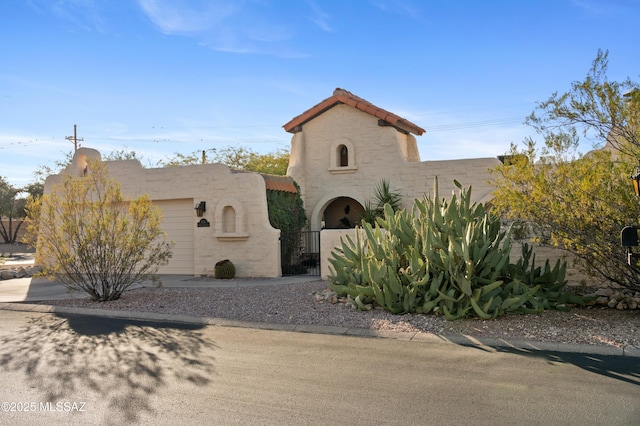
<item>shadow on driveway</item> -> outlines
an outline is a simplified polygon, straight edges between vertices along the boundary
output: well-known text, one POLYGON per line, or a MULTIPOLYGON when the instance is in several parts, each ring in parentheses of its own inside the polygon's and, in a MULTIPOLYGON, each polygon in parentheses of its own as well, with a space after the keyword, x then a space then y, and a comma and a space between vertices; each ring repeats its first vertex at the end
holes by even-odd
POLYGON ((141 413, 153 415, 155 411, 152 403, 154 395, 161 393, 163 388, 175 384, 208 385, 215 374, 213 351, 218 347, 202 334, 199 325, 102 318, 88 316, 56 314, 39 316, 17 332, 0 338, 0 367, 6 371, 23 372, 29 385, 41 392, 44 401, 80 400, 82 396, 91 395, 108 409, 108 422, 118 424, 128 424, 139 421, 141 413))
POLYGON ((461 346, 469 347, 484 351, 504 353, 537 358, 546 360, 550 364, 569 364, 593 373, 617 380, 619 380, 636 386, 640 386, 640 358, 631 356, 627 356, 608 354, 597 354, 598 347, 594 347, 594 353, 572 352, 569 350, 560 351, 518 347, 512 347, 501 345, 494 345, 490 344, 479 346, 477 343, 469 341, 468 343, 458 342, 461 346))

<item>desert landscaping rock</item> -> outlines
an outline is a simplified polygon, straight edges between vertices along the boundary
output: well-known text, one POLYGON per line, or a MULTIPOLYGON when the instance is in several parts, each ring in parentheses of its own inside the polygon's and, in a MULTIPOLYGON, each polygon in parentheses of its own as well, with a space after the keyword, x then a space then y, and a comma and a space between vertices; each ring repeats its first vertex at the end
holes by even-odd
POLYGON ((606 306, 613 309, 624 310, 635 310, 640 308, 640 292, 636 292, 628 289, 619 289, 615 290, 607 287, 608 288, 602 288, 595 291, 589 291, 585 292, 585 295, 596 297, 595 305, 600 306, 606 306))
POLYGON ((0 280, 7 280, 19 278, 29 278, 34 276, 41 272, 41 268, 37 266, 27 266, 29 267, 18 266, 9 268, 5 266, 4 269, 0 269, 0 280))
POLYGON ((289 325, 332 326, 394 332, 425 333, 447 336, 470 336, 502 340, 520 340, 628 348, 640 348, 640 310, 628 310, 622 311, 594 305, 586 308, 572 308, 569 312, 549 311, 533 315, 507 315, 494 320, 467 319, 456 321, 448 321, 441 316, 412 314, 395 315, 378 308, 359 312, 347 298, 338 298, 334 291, 328 290, 326 281, 319 280, 298 284, 268 285, 245 287, 175 288, 143 288, 125 292, 120 300, 109 302, 92 302, 87 299, 56 300, 45 303, 60 306, 194 316, 268 324, 289 325))

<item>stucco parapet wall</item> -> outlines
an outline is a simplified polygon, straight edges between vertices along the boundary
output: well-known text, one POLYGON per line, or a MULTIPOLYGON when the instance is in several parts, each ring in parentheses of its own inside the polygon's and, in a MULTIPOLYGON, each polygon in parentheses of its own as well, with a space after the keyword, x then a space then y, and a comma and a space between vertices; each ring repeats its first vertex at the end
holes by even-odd
POLYGON ((320 232, 321 263, 321 277, 323 280, 327 280, 330 273, 334 271, 329 261, 333 250, 341 247, 341 239, 345 239, 348 235, 354 242, 356 237, 356 232, 364 232, 363 230, 349 229, 342 230, 332 229, 325 229, 320 232))
MULTIPOLYGON (((206 274, 219 260, 230 259, 236 266, 236 276, 241 277, 276 277, 281 275, 280 266, 279 231, 269 224, 265 180, 258 173, 236 173, 224 164, 211 164, 145 169, 138 160, 105 161, 110 177, 119 183, 126 200, 145 194, 163 211, 162 229, 167 233, 168 239, 175 242, 174 254, 168 266, 161 268, 160 273, 169 274, 206 274), (204 201, 207 206, 201 217, 197 217, 193 206, 204 201), (203 221, 206 226, 198 226, 203 221)), ((80 148, 63 174, 48 177, 45 184, 45 191, 51 191, 54 184, 60 182, 64 173, 82 176, 88 157, 100 159, 100 153, 94 149, 80 148)))
POLYGON ((420 192, 409 193, 410 198, 421 198, 424 193, 434 194, 434 185, 437 177, 440 197, 448 197, 454 192, 458 192, 458 188, 454 185, 454 180, 459 182, 465 188, 472 187, 472 198, 474 202, 486 203, 492 199, 495 187, 491 183, 491 170, 502 164, 498 158, 494 157, 481 158, 450 160, 441 160, 425 161, 418 163, 409 163, 403 172, 403 176, 414 176, 423 179, 424 185, 420 192))
POLYGON ((106 162, 110 175, 121 183, 123 191, 127 196, 137 195, 143 192, 149 194, 155 200, 186 198, 203 190, 214 189, 224 190, 226 195, 235 194, 248 191, 262 194, 266 190, 264 180, 258 173, 234 173, 228 166, 221 164, 214 164, 179 166, 163 168, 146 169, 136 160, 119 162, 106 162))
MULTIPOLYGON (((110 177, 120 183, 123 194, 126 199, 147 193, 153 200, 164 200, 190 198, 202 189, 219 187, 228 191, 246 192, 248 188, 254 188, 256 193, 263 194, 265 190, 264 180, 258 173, 235 173, 227 166, 223 164, 214 164, 179 166, 174 166, 163 168, 144 168, 138 160, 105 161, 110 177), (228 183, 237 183, 237 188, 229 188, 228 183)), ((46 180, 45 186, 49 191, 53 184, 59 183, 63 174, 70 174, 77 170, 75 158, 79 155, 75 155, 73 163, 58 175, 49 176, 46 180)), ((82 150, 89 150, 81 147, 78 152, 82 150)))

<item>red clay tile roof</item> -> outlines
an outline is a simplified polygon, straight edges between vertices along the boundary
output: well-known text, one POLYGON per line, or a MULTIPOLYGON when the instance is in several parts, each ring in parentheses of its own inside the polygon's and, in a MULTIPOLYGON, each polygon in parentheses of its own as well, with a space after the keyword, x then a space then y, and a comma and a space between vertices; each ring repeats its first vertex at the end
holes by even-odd
POLYGON ((265 182, 266 188, 267 190, 297 193, 298 191, 295 185, 294 186, 294 181, 291 177, 265 174, 261 174, 265 182))
POLYGON ((365 100, 341 88, 334 89, 333 96, 328 98, 294 118, 283 126, 286 131, 294 134, 300 130, 296 128, 309 121, 338 104, 345 104, 365 112, 403 131, 415 134, 419 136, 423 134, 425 130, 405 119, 376 106, 365 100))

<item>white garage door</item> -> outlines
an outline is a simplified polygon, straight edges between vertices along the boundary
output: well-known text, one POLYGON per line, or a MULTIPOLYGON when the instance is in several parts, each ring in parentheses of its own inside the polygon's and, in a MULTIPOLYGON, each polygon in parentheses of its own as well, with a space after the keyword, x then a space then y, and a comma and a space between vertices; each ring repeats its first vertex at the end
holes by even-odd
POLYGON ((168 264, 160 268, 158 274, 194 274, 194 258, 193 221, 195 217, 192 200, 187 198, 186 200, 154 201, 154 205, 161 209, 163 214, 162 226, 167 235, 167 240, 176 242, 173 251, 173 256, 168 264))

